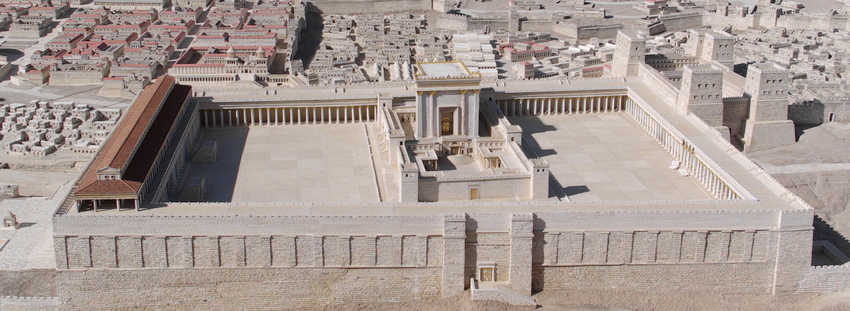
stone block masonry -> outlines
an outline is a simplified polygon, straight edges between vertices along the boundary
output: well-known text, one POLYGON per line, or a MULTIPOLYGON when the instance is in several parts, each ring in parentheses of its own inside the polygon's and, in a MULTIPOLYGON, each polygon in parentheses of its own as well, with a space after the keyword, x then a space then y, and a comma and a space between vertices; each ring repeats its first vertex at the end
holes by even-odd
POLYGON ((215 163, 217 159, 217 154, 218 146, 216 141, 205 141, 197 150, 192 158, 192 163, 215 163))
MULTIPOLYGON (((243 308, 271 310, 283 304, 295 308, 313 308, 328 304, 404 301, 448 297, 463 293, 480 267, 495 267, 495 280, 507 283, 512 291, 526 295, 542 289, 602 289, 754 292, 793 291, 809 273, 808 262, 798 254, 811 247, 811 210, 731 210, 710 211, 596 210, 560 212, 476 212, 449 214, 407 214, 376 216, 297 215, 239 216, 181 216, 157 215, 111 216, 90 215, 56 216, 54 223, 60 297, 67 297, 66 309, 87 310, 140 307, 226 310, 243 308)), ((429 204, 412 204, 424 211, 428 212, 429 204)))
POLYGON ((401 301, 440 298, 440 267, 425 268, 404 268, 349 269, 331 268, 244 268, 240 269, 224 268, 157 269, 141 270, 63 270, 57 276, 57 291, 64 297, 70 297, 62 307, 71 310, 107 310, 144 308, 178 310, 278 310, 282 307, 300 309, 318 308, 326 304, 401 301))

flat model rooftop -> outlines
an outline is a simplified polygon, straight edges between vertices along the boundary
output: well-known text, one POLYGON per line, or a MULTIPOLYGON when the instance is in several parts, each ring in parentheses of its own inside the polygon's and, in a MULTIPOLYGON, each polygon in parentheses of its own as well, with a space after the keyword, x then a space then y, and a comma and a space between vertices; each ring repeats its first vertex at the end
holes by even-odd
POLYGON ((573 201, 612 201, 713 199, 692 177, 684 177, 678 171, 669 169, 673 158, 630 118, 622 113, 597 113, 549 116, 511 117, 511 122, 523 128, 525 141, 537 155, 549 161, 551 173, 560 185, 561 191, 573 201))
POLYGON ((459 62, 438 62, 436 63, 420 63, 418 67, 422 69, 422 75, 428 77, 454 77, 468 75, 471 73, 459 62))

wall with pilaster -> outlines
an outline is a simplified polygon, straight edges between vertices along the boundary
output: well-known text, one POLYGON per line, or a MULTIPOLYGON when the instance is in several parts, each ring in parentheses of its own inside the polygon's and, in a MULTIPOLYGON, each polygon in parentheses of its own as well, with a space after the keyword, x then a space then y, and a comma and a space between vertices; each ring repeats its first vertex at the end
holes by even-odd
MULTIPOLYGON (((737 210, 721 209, 708 211, 631 209, 627 206, 610 209, 601 209, 523 213, 499 212, 378 216, 178 216, 156 215, 114 216, 58 216, 54 220, 59 296, 67 300, 67 309, 130 308, 240 309, 273 309, 282 305, 298 308, 312 308, 334 303, 405 301, 446 297, 462 293, 481 264, 496 265, 496 280, 509 282, 511 290, 526 294, 545 289, 609 289, 750 292, 794 291, 805 278, 817 278, 809 272, 812 210, 783 211, 776 209, 737 210)), ((425 209, 432 204, 413 204, 425 209)))

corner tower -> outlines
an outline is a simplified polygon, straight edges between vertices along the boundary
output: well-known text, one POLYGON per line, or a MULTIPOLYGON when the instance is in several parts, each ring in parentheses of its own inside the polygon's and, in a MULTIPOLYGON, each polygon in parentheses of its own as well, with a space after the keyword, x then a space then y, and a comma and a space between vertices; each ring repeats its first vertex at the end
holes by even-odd
POLYGON ((788 92, 791 78, 789 72, 772 64, 749 65, 745 88, 745 93, 750 96, 750 112, 745 131, 745 152, 769 149, 795 143, 795 131, 793 122, 788 119, 788 92))

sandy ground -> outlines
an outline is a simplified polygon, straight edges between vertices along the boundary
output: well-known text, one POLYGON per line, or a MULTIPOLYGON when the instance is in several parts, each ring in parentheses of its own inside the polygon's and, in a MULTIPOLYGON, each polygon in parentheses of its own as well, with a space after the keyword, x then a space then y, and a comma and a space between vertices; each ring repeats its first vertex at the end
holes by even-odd
POLYGON ((850 152, 850 124, 828 123, 820 126, 804 130, 797 143, 791 145, 764 151, 751 153, 748 156, 754 159, 769 173, 790 190, 798 195, 815 208, 817 214, 844 236, 850 236, 850 190, 850 152))
POLYGON ((471 301, 469 291, 461 295, 449 299, 431 300, 402 303, 388 303, 333 305, 318 309, 325 311, 348 310, 416 310, 433 311, 456 310, 500 310, 509 311, 540 310, 555 311, 580 310, 585 311, 612 310, 801 310, 812 311, 819 310, 828 311, 850 310, 850 291, 822 295, 814 294, 798 294, 779 296, 774 296, 767 294, 714 294, 675 292, 661 293, 651 293, 616 291, 546 291, 534 296, 540 306, 536 308, 512 306, 495 302, 483 301, 471 301))
POLYGON ((35 269, 31 270, 5 271, 0 270, 0 296, 42 297, 46 297, 55 296, 55 270, 49 269, 35 269))

